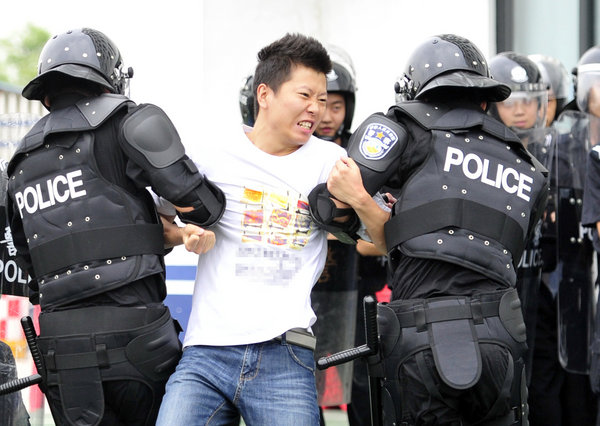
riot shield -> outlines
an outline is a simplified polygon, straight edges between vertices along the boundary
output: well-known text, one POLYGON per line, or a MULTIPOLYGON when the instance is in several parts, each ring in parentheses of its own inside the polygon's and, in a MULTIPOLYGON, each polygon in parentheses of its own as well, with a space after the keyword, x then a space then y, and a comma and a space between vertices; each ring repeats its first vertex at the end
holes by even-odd
MULTIPOLYGON (((526 329, 528 351, 525 356, 525 361, 527 377, 528 384, 531 376, 531 366, 533 359, 538 303, 539 288, 542 281, 542 273, 544 262, 551 263, 556 257, 555 244, 548 243, 551 241, 554 223, 549 219, 553 216, 546 214, 535 226, 534 230, 525 247, 517 269, 517 279, 516 286, 521 303, 526 329)), ((523 132, 519 135, 523 144, 529 152, 551 172, 555 158, 556 133, 550 128, 537 128, 523 132)))
POLYGON ((581 225, 582 205, 587 159, 591 144, 590 135, 596 133, 596 129, 589 129, 590 121, 586 114, 576 111, 565 111, 556 122, 555 126, 559 134, 557 141, 557 178, 558 264, 556 270, 552 272, 551 278, 559 283, 557 299, 558 307, 558 354, 561 365, 566 370, 573 373, 588 374, 591 360, 590 347, 593 334, 594 302, 594 280, 593 263, 594 251, 589 232, 581 225))
MULTIPOLYGON (((329 240, 326 265, 320 278, 311 293, 311 303, 317 317, 317 322, 311 327, 317 339, 315 351, 315 360, 354 346, 355 342, 357 307, 357 257, 356 246, 342 243, 336 240, 329 240)), ((351 398, 351 390, 353 375, 353 363, 347 363, 324 370, 316 370, 316 379, 319 407, 336 406, 349 403, 351 398)))

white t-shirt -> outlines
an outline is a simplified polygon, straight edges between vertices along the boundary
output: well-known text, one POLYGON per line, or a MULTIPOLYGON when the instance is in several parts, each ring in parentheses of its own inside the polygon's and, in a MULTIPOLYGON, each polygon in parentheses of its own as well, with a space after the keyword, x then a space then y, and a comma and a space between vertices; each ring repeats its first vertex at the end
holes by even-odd
MULTIPOLYGON (((221 220, 212 229, 216 235, 216 247, 199 257, 192 308, 183 346, 198 345, 234 345, 255 343, 268 340, 292 328, 310 328, 316 318, 310 304, 310 292, 321 273, 326 259, 326 232, 316 227, 309 214, 307 196, 317 184, 325 182, 335 162, 346 153, 344 149, 333 143, 313 137, 297 151, 285 156, 273 156, 257 148, 244 133, 252 129, 243 126, 244 131, 219 140, 199 151, 197 161, 199 170, 224 191, 227 201, 226 210, 221 220)), ((158 210, 169 215, 175 213, 164 205, 158 210)))

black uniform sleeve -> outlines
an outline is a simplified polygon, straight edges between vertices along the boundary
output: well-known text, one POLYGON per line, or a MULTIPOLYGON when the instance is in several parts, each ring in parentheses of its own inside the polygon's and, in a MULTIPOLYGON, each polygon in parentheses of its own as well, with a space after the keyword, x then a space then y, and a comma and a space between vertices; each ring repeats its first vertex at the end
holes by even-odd
MULTIPOLYGON (((147 182, 157 194, 179 207, 194 207, 190 213, 177 213, 183 222, 196 224, 205 227, 215 224, 222 216, 225 206, 225 197, 221 190, 200 173, 193 162, 187 155, 176 130, 169 118, 161 109, 153 105, 145 104, 133 109, 122 121, 119 140, 123 150, 130 160, 142 170, 147 182)), ((136 174, 135 167, 130 167, 128 173, 136 174)))
MULTIPOLYGON (((375 113, 365 120, 354 133, 350 139, 347 152, 349 156, 354 159, 360 169, 363 184, 368 193, 372 196, 380 190, 398 170, 400 157, 405 148, 407 141, 407 133, 403 126, 396 121, 380 113, 375 113)), ((345 243, 353 243, 360 237, 356 234, 360 227, 360 220, 354 211, 350 209, 338 209, 331 199, 332 195, 328 192, 326 184, 320 184, 309 195, 309 203, 313 220, 321 227, 334 235, 341 241, 345 243), (348 221, 340 222, 334 219, 348 215, 348 221)))
POLYGON ((595 149, 600 147, 594 147, 596 148, 591 150, 588 156, 583 197, 582 225, 588 227, 596 228, 596 223, 600 221, 600 149, 595 149))
POLYGON ((398 171, 400 158, 406 147, 408 140, 408 134, 404 126, 393 119, 380 113, 376 113, 367 118, 352 135, 348 148, 348 155, 355 160, 360 169, 364 187, 371 196, 377 193, 398 171))

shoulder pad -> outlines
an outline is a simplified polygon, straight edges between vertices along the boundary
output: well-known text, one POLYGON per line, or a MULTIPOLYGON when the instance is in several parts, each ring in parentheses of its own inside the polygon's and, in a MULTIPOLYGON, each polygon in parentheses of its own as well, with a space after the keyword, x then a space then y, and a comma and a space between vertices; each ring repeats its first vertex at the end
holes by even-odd
POLYGON ((10 175, 20 160, 21 155, 35 149, 43 144, 43 138, 44 136, 43 131, 49 115, 46 115, 39 120, 38 120, 25 136, 21 140, 18 145, 7 166, 7 173, 10 175))
POLYGON ((177 131, 169 118, 163 110, 156 106, 151 104, 144 104, 130 113, 124 120, 122 130, 125 141, 143 155, 150 164, 156 168, 164 168, 174 163, 185 155, 185 149, 181 141, 177 131))
POLYGON ((370 169, 380 172, 385 171, 392 162, 401 155, 405 148, 407 137, 407 133, 405 129, 402 125, 380 113, 375 113, 366 119, 353 134, 350 140, 348 150, 348 155, 353 158, 356 162, 370 169))
POLYGON ((396 113, 401 113, 409 117, 416 122, 422 127, 426 129, 430 129, 434 128, 435 123, 449 111, 449 108, 443 104, 435 104, 418 101, 407 101, 398 104, 390 108, 390 111, 394 111, 396 113))
POLYGON ((114 94, 102 94, 102 95, 92 98, 82 100, 76 103, 77 107, 93 129, 101 124, 125 103, 134 104, 131 100, 125 96, 114 94))
POLYGON ((520 139, 505 125, 482 111, 478 111, 470 108, 460 107, 451 107, 445 104, 439 103, 429 103, 418 101, 410 101, 398 104, 390 109, 408 116, 418 123, 422 127, 428 130, 456 130, 467 129, 477 127, 483 131, 507 142, 521 143, 520 139))
POLYGON ((17 148, 16 153, 21 153, 30 151, 40 146, 43 142, 45 124, 49 117, 49 115, 46 115, 39 120, 35 124, 27 133, 20 142, 17 148))

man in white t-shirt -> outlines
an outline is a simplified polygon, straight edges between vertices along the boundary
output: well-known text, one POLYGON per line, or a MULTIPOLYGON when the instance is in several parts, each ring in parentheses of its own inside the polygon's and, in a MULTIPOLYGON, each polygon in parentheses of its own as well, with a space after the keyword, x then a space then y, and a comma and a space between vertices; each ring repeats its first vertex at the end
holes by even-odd
POLYGON ((207 252, 195 245, 200 228, 192 226, 180 228, 168 221, 175 216, 172 207, 161 201, 159 210, 166 219, 165 234, 168 244, 185 244, 188 250, 203 254, 199 257, 192 308, 185 339, 183 357, 168 383, 157 425, 225 424, 240 414, 247 425, 319 425, 319 418, 314 373, 314 338, 310 329, 316 318, 310 304, 310 293, 324 266, 327 246, 326 233, 311 220, 307 196, 315 186, 325 182, 334 164, 346 152, 340 147, 312 136, 324 114, 327 100, 326 75, 332 68, 328 53, 316 39, 297 34, 288 34, 259 51, 253 91, 256 95, 257 116, 254 128, 245 126, 237 132, 230 132, 227 143, 209 144, 198 167, 226 194, 227 204, 223 217, 213 229, 216 239, 214 249, 207 252))

